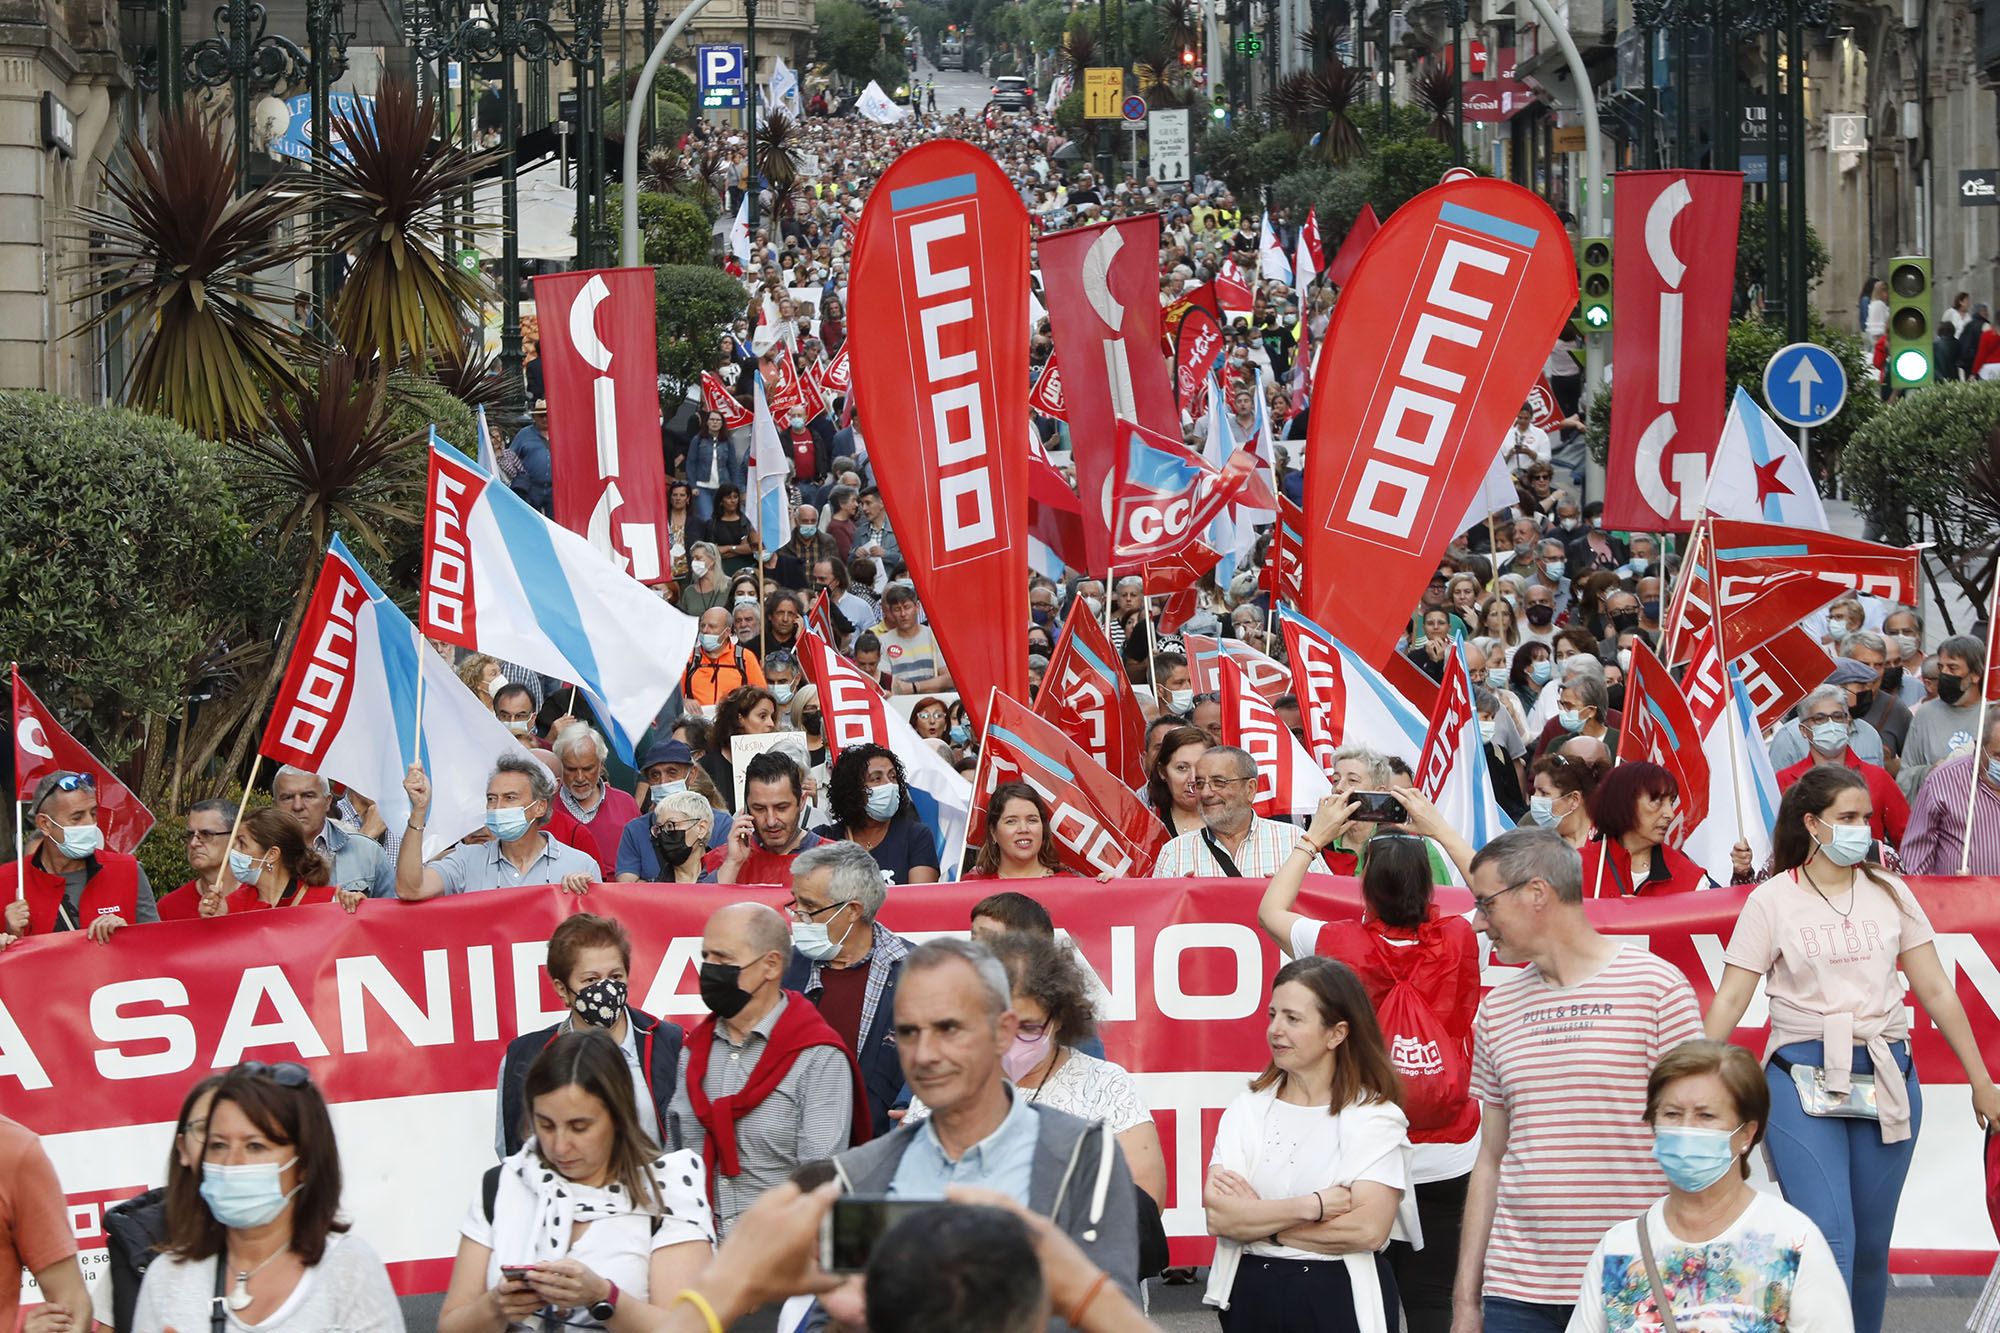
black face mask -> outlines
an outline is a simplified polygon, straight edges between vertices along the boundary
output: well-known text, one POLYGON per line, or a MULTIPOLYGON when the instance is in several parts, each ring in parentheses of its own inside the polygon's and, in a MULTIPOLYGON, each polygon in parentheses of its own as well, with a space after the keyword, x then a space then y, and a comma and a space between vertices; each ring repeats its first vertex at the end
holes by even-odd
POLYGON ((1966 677, 1947 675, 1940 673, 1937 688, 1938 698, 1948 705, 1957 705, 1964 691, 1966 677))
POLYGON ((801 721, 805 732, 815 735, 821 734, 823 711, 815 709, 802 710, 801 721))
POLYGON ((1621 631, 1636 630, 1640 622, 1640 615, 1636 612, 1620 612, 1613 615, 1611 619, 1615 628, 1621 631))
POLYGON ((1528 606, 1526 610, 1526 617, 1529 623, 1538 628, 1544 628, 1551 624, 1554 618, 1554 610, 1552 606, 1538 604, 1528 606))
POLYGON ((1871 689, 1857 692, 1852 709, 1852 716, 1859 718, 1870 710, 1877 695, 1877 690, 1871 689))
POLYGON ((699 967, 699 984, 700 996, 705 1006, 720 1019, 729 1019, 740 1013, 748 1004, 753 996, 738 985, 741 965, 705 962, 699 967))
POLYGON ((665 828, 656 824, 651 831, 652 842, 663 868, 674 868, 682 865, 693 851, 685 830, 665 828))
POLYGON ((1894 696, 1900 693, 1904 677, 1904 668, 1898 665, 1885 668, 1882 674, 1880 685, 1881 692, 1894 696))

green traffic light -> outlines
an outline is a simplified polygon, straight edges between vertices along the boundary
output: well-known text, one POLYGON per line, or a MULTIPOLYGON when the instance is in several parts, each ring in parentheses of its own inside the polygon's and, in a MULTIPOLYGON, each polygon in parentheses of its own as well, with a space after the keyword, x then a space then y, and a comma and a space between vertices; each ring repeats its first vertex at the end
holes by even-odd
POLYGON ((1593 305, 1586 309, 1584 313, 1586 321, 1594 327, 1603 328, 1609 321, 1609 313, 1603 306, 1593 305))

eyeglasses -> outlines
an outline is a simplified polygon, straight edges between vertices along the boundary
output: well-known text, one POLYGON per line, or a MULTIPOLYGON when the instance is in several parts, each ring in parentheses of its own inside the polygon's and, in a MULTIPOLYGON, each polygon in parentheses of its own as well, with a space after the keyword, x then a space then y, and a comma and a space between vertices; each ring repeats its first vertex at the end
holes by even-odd
POLYGON ((1030 1040, 1036 1040, 1042 1037, 1048 1030, 1050 1025, 1047 1020, 1032 1022, 1023 1020, 1018 1025, 1017 1032, 1020 1037, 1030 1040))
POLYGON ((1528 880, 1515 883, 1484 897, 1474 894, 1473 898, 1475 915, 1483 914, 1490 915, 1490 905, 1499 898, 1536 881, 1528 880))
POLYGON ((214 840, 224 838, 228 836, 227 830, 212 831, 189 828, 185 831, 184 842, 191 843, 199 841, 204 843, 214 840))
POLYGON ((1193 780, 1191 785, 1194 790, 1199 791, 1212 789, 1220 791, 1229 786, 1256 781, 1255 778, 1217 778, 1211 779, 1198 777, 1193 780))
POLYGON ((785 911, 794 919, 800 921, 811 921, 823 913, 829 913, 847 904, 844 902, 838 902, 815 908, 806 906, 794 898, 785 904, 785 911))
POLYGON ((231 1076, 239 1075, 256 1078, 267 1078, 284 1087, 297 1088, 309 1086, 311 1082, 309 1071, 301 1064, 290 1062, 271 1064, 253 1061, 240 1063, 230 1071, 231 1076))

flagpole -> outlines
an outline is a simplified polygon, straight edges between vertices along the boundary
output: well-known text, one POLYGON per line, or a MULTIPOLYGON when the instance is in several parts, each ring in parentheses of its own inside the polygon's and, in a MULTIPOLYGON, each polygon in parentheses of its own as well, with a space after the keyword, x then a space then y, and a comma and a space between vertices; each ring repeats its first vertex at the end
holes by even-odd
MULTIPOLYGON (((1984 750, 1988 701, 1988 684, 1994 672, 1994 663, 1987 661, 1977 683, 1980 693, 1980 706, 1973 736, 1973 746, 1970 765, 1965 825, 1962 841, 1959 876, 1968 875, 1974 818, 1980 775, 1979 771, 1984 750)), ((1989 651, 1996 638, 1995 617, 2000 615, 2000 575, 1996 575, 1993 603, 1989 609, 1988 636, 1989 651)))
MULTIPOLYGON (((1145 626, 1147 641, 1148 682, 1157 704, 1165 705, 1160 699, 1156 669, 1157 643, 1151 611, 1151 597, 1142 592, 1142 619, 1145 626)), ((1144 579, 1144 566, 1141 566, 1141 578, 1144 579)))
POLYGON ((765 602, 765 570, 760 536, 759 543, 759 556, 757 566, 758 603, 760 616, 759 647, 759 665, 768 654, 767 630, 762 612, 765 602))
MULTIPOLYGON (((986 729, 993 714, 993 705, 998 692, 996 686, 989 685, 988 698, 978 738, 980 742, 980 760, 975 769, 972 796, 972 807, 976 808, 981 798, 979 787, 979 777, 985 772, 986 752, 986 729)), ((957 838, 957 857, 946 864, 952 868, 952 879, 957 880, 963 877, 965 859, 969 852, 969 831, 974 809, 968 808, 967 817, 960 829, 957 838)), ((993 835, 990 828, 986 830, 988 838, 993 835)))
MULTIPOLYGON (((1674 586, 1666 608, 1669 619, 1666 628, 1666 654, 1662 664, 1669 667, 1674 663, 1679 629, 1684 617, 1684 596, 1692 576, 1691 569, 1704 554, 1709 541, 1705 513, 1697 520, 1688 551, 1684 556, 1677 572, 1674 586)), ((1721 643, 1719 629, 1717 625, 1717 648, 1719 657, 1721 643)))
POLYGON ((244 814, 261 769, 261 764, 264 757, 260 749, 254 754, 252 770, 242 790, 228 842, 225 846, 223 864, 217 869, 216 888, 220 894, 223 874, 228 865, 227 852, 232 846, 242 823, 244 814))
POLYGON ((422 654, 426 651, 426 646, 420 630, 416 630, 417 662, 417 675, 414 726, 414 747, 418 763, 423 759, 423 718, 426 692, 424 666, 422 654))
POLYGON ((22 901, 25 897, 25 873, 27 854, 25 848, 24 815, 24 803, 17 797, 15 801, 15 845, 17 856, 17 888, 15 901, 22 901))

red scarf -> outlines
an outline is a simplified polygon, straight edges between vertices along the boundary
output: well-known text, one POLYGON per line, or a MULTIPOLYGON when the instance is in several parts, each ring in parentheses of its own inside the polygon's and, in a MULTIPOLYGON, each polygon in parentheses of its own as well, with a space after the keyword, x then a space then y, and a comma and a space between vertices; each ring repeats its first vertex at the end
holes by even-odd
POLYGON ((716 1036, 716 1017, 709 1014, 688 1035, 685 1086, 694 1114, 703 1127, 710 1145, 709 1157, 717 1174, 734 1177, 742 1172, 735 1124, 778 1088, 801 1053, 817 1046, 832 1046, 841 1051, 849 1066, 853 1082, 853 1113, 850 1146, 868 1141, 873 1120, 853 1053, 810 1001, 796 991, 784 991, 786 1002, 746 1085, 738 1092, 710 1101, 703 1084, 716 1036))
MULTIPOLYGON (((86 864, 96 866, 87 879, 79 901, 74 929, 85 929, 99 916, 113 911, 124 918, 127 924, 137 924, 138 862, 131 856, 100 848, 86 864)), ((26 901, 30 907, 29 934, 53 934, 59 923, 58 912, 66 897, 66 877, 44 870, 33 854, 23 864, 26 901)))

